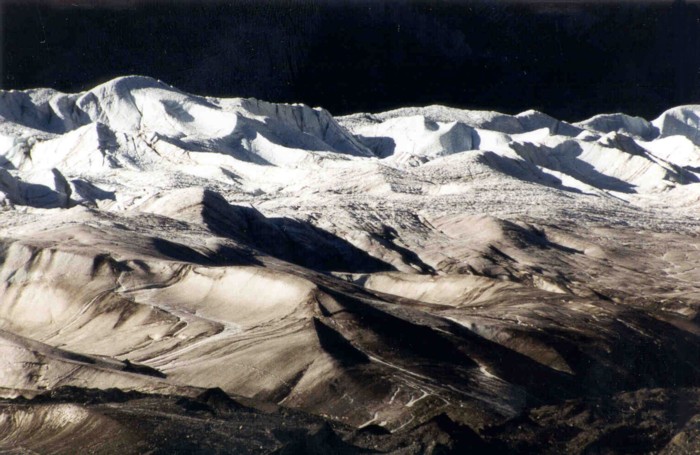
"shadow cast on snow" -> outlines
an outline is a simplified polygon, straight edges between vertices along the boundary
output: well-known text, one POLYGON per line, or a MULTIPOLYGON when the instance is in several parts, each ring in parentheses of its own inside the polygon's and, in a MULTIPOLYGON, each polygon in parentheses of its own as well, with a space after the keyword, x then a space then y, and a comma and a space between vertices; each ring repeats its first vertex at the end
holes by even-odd
POLYGON ((256 249, 276 258, 318 271, 331 271, 351 273, 367 273, 396 270, 393 266, 372 256, 343 239, 310 223, 290 218, 267 218, 252 207, 230 205, 222 196, 215 192, 207 190, 204 194, 203 203, 204 207, 203 215, 206 226, 217 235, 230 238, 238 242, 256 249))

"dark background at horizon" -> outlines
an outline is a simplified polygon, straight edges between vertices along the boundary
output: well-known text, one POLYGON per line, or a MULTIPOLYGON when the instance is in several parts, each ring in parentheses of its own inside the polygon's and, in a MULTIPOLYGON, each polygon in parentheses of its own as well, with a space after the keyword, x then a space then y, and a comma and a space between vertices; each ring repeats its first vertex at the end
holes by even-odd
POLYGON ((140 74, 158 78, 185 91, 203 95, 253 97, 275 102, 299 102, 327 108, 336 115, 362 111, 375 112, 402 106, 440 104, 473 109, 489 109, 512 113, 534 108, 564 120, 580 120, 597 113, 621 111, 651 119, 672 106, 700 102, 700 8, 696 2, 670 1, 454 1, 446 2, 294 0, 261 2, 112 0, 96 6, 82 0, 17 1, 2 1, 2 60, 0 84, 3 89, 50 87, 65 91, 80 91, 120 75, 140 74))

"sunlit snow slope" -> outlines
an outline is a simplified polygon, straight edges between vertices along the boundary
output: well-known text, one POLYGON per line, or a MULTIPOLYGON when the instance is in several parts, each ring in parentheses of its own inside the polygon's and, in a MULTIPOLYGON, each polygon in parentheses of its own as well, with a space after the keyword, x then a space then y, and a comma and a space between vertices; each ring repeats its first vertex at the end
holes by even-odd
MULTIPOLYGON (((63 386, 194 396, 203 388, 218 387, 231 394, 302 410, 351 427, 381 427, 398 435, 439 418, 475 430, 474 437, 505 450, 572 452, 606 448, 606 429, 627 425, 622 411, 600 425, 573 417, 568 407, 577 400, 625 401, 631 392, 642 405, 681 388, 693 397, 700 384, 700 106, 674 107, 654 121, 608 113, 572 125, 532 110, 516 115, 433 106, 335 118, 324 109, 243 99, 219 99, 194 96, 146 77, 123 77, 75 95, 44 89, 0 92, 0 387, 6 397, 31 396, 63 386), (552 447, 509 426, 517 418, 552 426, 566 420, 580 431, 556 433, 552 447)), ((693 436, 680 436, 699 409, 641 441, 645 450, 680 450, 693 436)), ((21 421, 0 418, 0 444, 33 446, 21 421)), ((88 410, 58 407, 41 409, 23 420, 33 425, 69 411, 77 423, 88 410)), ((95 425, 110 428, 117 424, 103 416, 95 425)), ((631 425, 628 434, 649 432, 631 425)))

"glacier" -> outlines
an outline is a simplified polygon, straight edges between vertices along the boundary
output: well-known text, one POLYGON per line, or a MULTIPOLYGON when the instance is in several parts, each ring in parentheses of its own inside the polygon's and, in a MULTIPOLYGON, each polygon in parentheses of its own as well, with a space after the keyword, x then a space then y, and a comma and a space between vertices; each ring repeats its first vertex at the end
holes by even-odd
POLYGON ((515 115, 431 105, 335 117, 322 108, 238 98, 224 99, 191 95, 152 78, 128 75, 73 95, 47 89, 0 92, 0 393, 0 447, 46 452, 76 449, 126 452, 236 449, 231 453, 319 448, 324 452, 459 453, 466 449, 488 453, 619 453, 627 446, 647 452, 682 453, 699 443, 700 362, 700 106, 676 106, 652 121, 615 112, 572 123, 532 110, 515 115), (202 422, 153 423, 159 409, 171 416, 208 410, 209 423, 224 432, 241 424, 260 445, 196 432, 193 445, 175 445, 171 437, 202 422), (273 436, 259 428, 283 428, 287 413, 301 436, 273 436), (111 431, 113 438, 80 439, 76 434, 111 431), (248 426, 252 415, 264 426, 248 426))

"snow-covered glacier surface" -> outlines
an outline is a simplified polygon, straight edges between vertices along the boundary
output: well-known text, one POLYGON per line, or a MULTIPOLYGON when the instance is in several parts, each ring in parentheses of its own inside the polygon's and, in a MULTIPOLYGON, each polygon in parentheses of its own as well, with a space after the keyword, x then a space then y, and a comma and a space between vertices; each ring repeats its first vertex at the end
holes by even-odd
POLYGON ((533 110, 515 115, 432 106, 336 117, 323 109, 245 99, 218 99, 191 95, 147 77, 118 78, 84 93, 66 94, 49 89, 0 92, 0 392, 0 448, 66 453, 76 449, 121 453, 155 450, 306 453, 313 449, 327 452, 458 453, 617 453, 632 448, 644 452, 683 453, 700 444, 700 237, 700 106, 680 106, 651 121, 622 114, 605 114, 572 124, 533 110))

